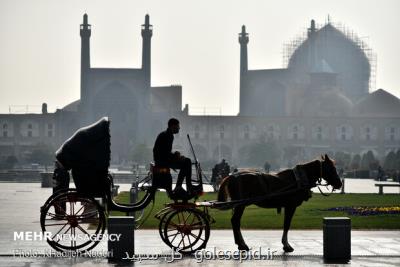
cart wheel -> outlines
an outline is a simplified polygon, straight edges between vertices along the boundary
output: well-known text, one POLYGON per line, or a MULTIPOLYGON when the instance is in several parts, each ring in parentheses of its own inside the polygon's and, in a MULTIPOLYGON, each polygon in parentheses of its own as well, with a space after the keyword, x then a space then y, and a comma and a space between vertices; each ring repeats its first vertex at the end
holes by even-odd
POLYGON ((205 248, 209 238, 210 232, 210 227, 207 218, 203 212, 195 209, 180 209, 166 215, 169 215, 165 222, 164 229, 164 242, 170 247, 183 254, 191 254, 198 250, 205 248))
POLYGON ((85 196, 76 192, 64 192, 52 198, 46 205, 42 207, 40 220, 42 230, 45 234, 49 245, 58 251, 70 250, 82 252, 89 251, 100 242, 105 230, 105 215, 103 209, 94 198, 85 196))
POLYGON ((169 209, 163 214, 162 214, 159 220, 160 220, 159 227, 159 234, 163 242, 167 244, 167 240, 165 238, 164 231, 166 223, 166 221, 168 217, 174 210, 173 209, 169 209))

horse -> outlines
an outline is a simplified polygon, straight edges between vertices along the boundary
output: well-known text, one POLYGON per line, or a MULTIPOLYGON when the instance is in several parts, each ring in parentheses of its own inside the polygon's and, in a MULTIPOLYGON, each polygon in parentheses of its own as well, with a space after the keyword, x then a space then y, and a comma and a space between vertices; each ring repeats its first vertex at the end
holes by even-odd
POLYGON ((236 203, 233 207, 233 214, 231 220, 235 243, 238 245, 238 249, 248 251, 249 249, 244 240, 240 228, 240 221, 246 206, 253 204, 263 208, 278 208, 278 214, 283 206, 284 210, 284 222, 282 239, 283 249, 286 253, 295 251, 290 245, 288 241, 288 233, 292 218, 298 206, 311 197, 311 188, 321 184, 321 178, 334 188, 331 191, 342 188, 342 183, 337 173, 334 162, 325 153, 325 156, 321 156, 321 160, 317 159, 304 164, 300 164, 293 168, 284 170, 275 174, 267 174, 259 172, 244 171, 231 174, 222 180, 218 194, 218 201, 224 202, 230 199, 231 203, 236 203))

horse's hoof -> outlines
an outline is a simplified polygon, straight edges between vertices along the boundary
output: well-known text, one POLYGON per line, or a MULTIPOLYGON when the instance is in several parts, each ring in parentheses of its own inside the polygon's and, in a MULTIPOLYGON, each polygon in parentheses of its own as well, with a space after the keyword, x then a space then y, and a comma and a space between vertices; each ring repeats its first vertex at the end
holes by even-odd
POLYGON ((249 251, 250 250, 248 246, 245 244, 243 245, 238 245, 238 250, 243 251, 249 251))
POLYGON ((294 250, 290 245, 288 246, 284 246, 283 248, 284 252, 293 252, 294 250))

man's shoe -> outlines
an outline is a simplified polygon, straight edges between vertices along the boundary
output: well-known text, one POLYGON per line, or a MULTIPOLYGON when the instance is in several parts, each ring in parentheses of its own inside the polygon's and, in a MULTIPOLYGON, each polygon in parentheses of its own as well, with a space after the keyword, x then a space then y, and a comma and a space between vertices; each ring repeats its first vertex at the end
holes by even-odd
POLYGON ((189 193, 191 197, 195 197, 200 196, 203 192, 203 191, 202 187, 196 186, 190 186, 188 191, 188 195, 189 193))
POLYGON ((182 199, 186 198, 187 194, 187 192, 181 187, 177 187, 179 188, 175 188, 172 192, 172 198, 177 199, 182 199))

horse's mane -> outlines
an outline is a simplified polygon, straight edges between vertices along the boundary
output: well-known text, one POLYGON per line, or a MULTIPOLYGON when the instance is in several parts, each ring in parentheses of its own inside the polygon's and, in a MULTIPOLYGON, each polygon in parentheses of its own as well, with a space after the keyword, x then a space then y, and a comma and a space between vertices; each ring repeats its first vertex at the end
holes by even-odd
POLYGON ((296 166, 299 165, 301 166, 308 165, 317 161, 320 162, 321 162, 321 159, 316 158, 307 162, 302 162, 296 165, 296 166))

